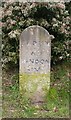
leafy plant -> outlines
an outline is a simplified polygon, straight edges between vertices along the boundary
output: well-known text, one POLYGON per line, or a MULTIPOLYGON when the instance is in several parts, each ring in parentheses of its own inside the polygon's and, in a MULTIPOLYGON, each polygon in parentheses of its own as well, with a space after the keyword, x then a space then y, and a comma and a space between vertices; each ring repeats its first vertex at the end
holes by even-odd
POLYGON ((71 2, 67 3, 49 3, 45 4, 35 3, 25 3, 15 2, 10 4, 5 2, 2 2, 3 11, 2 20, 2 39, 3 37, 2 44, 2 58, 3 68, 7 64, 13 63, 14 65, 18 65, 19 61, 19 38, 22 31, 27 27, 31 25, 36 25, 38 22, 38 25, 43 26, 48 32, 54 36, 54 38, 51 42, 51 50, 52 48, 51 57, 52 65, 53 65, 57 63, 66 59, 69 59, 70 55, 69 47, 71 36, 71 30, 70 26, 71 22, 70 13, 70 5, 69 5, 71 2))

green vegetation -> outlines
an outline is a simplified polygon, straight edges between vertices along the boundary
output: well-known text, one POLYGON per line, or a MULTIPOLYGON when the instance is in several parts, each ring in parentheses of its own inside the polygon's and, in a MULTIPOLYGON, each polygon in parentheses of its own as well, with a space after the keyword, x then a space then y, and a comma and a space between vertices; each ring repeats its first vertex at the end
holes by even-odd
POLYGON ((69 49, 71 37, 71 28, 70 23, 71 25, 70 10, 71 2, 65 3, 64 4, 60 3, 49 3, 45 4, 39 3, 22 3, 16 2, 9 4, 2 2, 3 11, 2 22, 2 40, 3 38, 2 45, 2 62, 3 67, 12 65, 13 66, 18 66, 19 60, 19 38, 22 31, 27 27, 38 24, 40 26, 44 27, 49 33, 50 34, 54 36, 54 38, 51 42, 52 54, 51 60, 52 66, 60 61, 64 60, 68 58, 70 58, 70 53, 69 49))
MULTIPOLYGON (((34 94, 37 90, 39 86, 40 88, 41 89, 42 89, 46 94, 50 86, 50 74, 49 73, 47 74, 42 74, 36 73, 38 74, 21 74, 19 78, 19 79, 20 93, 21 91, 23 95, 24 92, 24 97, 26 94, 26 97, 31 97, 29 96, 34 95, 34 94)), ((41 91, 41 92, 42 92, 43 91, 41 91)))
POLYGON ((3 117, 12 117, 16 118, 21 117, 26 118, 24 117, 29 118, 29 117, 34 118, 39 117, 40 119, 40 117, 44 118, 49 117, 56 118, 54 117, 58 118, 62 117, 66 118, 67 117, 68 119, 69 115, 69 75, 68 77, 69 71, 69 66, 70 64, 66 62, 62 63, 60 64, 62 65, 58 65, 53 68, 53 70, 51 70, 51 88, 50 86, 49 92, 47 92, 45 99, 46 99, 46 103, 42 104, 43 105, 39 107, 38 105, 35 106, 31 104, 31 101, 26 97, 24 97, 24 93, 21 95, 18 88, 18 85, 14 84, 6 84, 6 82, 12 82, 15 78, 16 83, 18 83, 18 77, 14 77, 18 75, 17 74, 16 72, 12 73, 12 71, 9 76, 8 71, 2 74, 6 76, 3 76, 4 87, 3 88, 4 93, 3 98, 3 117))
MULTIPOLYGON (((31 118, 41 118, 39 117, 45 118, 50 117, 54 118, 61 117, 65 117, 63 118, 69 117, 69 93, 70 95, 69 86, 69 76, 70 78, 69 72, 69 68, 70 64, 69 61, 70 55, 70 51, 69 49, 71 45, 70 46, 71 34, 71 17, 70 19, 71 13, 71 2, 65 3, 46 3, 48 4, 42 3, 28 3, 22 4, 24 3, 15 2, 10 4, 5 2, 2 2, 3 11, 2 16, 2 48, 1 46, 2 52, 2 65, 3 91, 3 117, 6 118, 6 117, 11 118, 11 117, 16 118, 31 118), (40 106, 37 105, 35 106, 32 105, 30 100, 26 97, 24 97, 24 92, 21 96, 19 89, 19 43, 19 38, 22 31, 26 28, 32 25, 36 25, 37 24, 45 28, 54 38, 51 42, 51 50, 52 48, 51 55, 51 79, 49 93, 47 90, 46 94, 45 99, 46 102, 40 106)), ((27 77, 27 80, 35 78, 36 76, 28 76, 24 75, 21 80, 20 82, 24 82, 23 81, 22 79, 27 77)), ((33 88, 36 89, 36 86, 33 88)), ((38 77, 42 77, 40 76, 38 76, 38 77)), ((47 75, 46 78, 48 77, 47 75)))

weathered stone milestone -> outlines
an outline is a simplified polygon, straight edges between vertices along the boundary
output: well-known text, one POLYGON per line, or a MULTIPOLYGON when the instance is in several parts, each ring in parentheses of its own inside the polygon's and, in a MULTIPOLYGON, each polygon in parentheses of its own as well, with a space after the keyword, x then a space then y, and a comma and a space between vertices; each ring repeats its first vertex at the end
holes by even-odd
POLYGON ((20 90, 26 97, 30 98, 33 103, 39 103, 40 101, 44 101, 44 98, 46 93, 45 89, 48 90, 50 85, 50 68, 51 52, 51 39, 49 34, 47 30, 44 29, 44 28, 37 25, 33 25, 35 26, 31 26, 25 29, 22 33, 20 39, 20 90), (35 97, 38 96, 40 97, 35 97))

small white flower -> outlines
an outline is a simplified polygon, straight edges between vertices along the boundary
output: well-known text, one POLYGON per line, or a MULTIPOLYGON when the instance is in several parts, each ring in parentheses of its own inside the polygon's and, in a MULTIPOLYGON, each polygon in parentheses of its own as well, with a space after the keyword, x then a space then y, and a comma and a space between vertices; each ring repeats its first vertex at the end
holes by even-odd
POLYGON ((69 55, 70 54, 67 54, 67 58, 69 55))
POLYGON ((63 57, 61 56, 59 57, 60 61, 63 57))
POLYGON ((12 25, 16 23, 16 21, 15 20, 11 20, 11 23, 12 25))
POLYGON ((14 33, 14 34, 19 35, 20 33, 20 31, 19 30, 15 30, 14 33))
POLYGON ((70 26, 68 26, 67 28, 69 31, 70 27, 70 26))
POLYGON ((9 9, 6 13, 7 15, 11 15, 12 13, 11 9, 10 11, 9 9))
POLYGON ((59 18, 59 15, 57 13, 57 18, 59 18))
POLYGON ((16 37, 16 36, 13 32, 11 36, 9 37, 14 38, 16 37))
POLYGON ((22 25, 21 26, 25 23, 22 21, 18 23, 20 24, 18 25, 22 25))
POLYGON ((54 21, 52 22, 56 22, 56 18, 51 19, 54 21))
POLYGON ((68 16, 65 18, 68 20, 70 20, 70 17, 68 16))
POLYGON ((18 10, 21 8, 19 6, 14 6, 16 7, 13 9, 18 10))
POLYGON ((67 26, 69 23, 68 19, 66 22, 67 26))
POLYGON ((13 10, 13 6, 9 6, 9 10, 12 11, 13 10))
POLYGON ((65 5, 62 3, 59 3, 56 5, 58 8, 65 9, 65 5))
POLYGON ((68 11, 65 11, 64 14, 68 15, 69 14, 68 11))
POLYGON ((15 31, 12 31, 8 34, 10 38, 16 38, 16 36, 14 32, 15 31))
POLYGON ((34 3, 29 7, 31 8, 35 7, 35 3, 34 3))
POLYGON ((53 27, 57 27, 58 25, 58 23, 54 24, 53 23, 53 27))
POLYGON ((63 23, 63 27, 64 26, 67 24, 63 23))

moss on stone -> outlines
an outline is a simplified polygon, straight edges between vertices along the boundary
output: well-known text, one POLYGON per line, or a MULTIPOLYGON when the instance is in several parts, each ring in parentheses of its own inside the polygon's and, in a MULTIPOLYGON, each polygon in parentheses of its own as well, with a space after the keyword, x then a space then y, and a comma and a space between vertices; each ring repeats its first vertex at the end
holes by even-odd
POLYGON ((26 97, 32 97, 30 96, 34 95, 35 91, 39 90, 38 91, 40 90, 38 89, 42 89, 45 93, 49 90, 50 84, 50 73, 46 74, 35 73, 31 74, 23 73, 25 74, 20 74, 19 77, 20 88, 20 92, 25 96, 26 94, 26 97))

